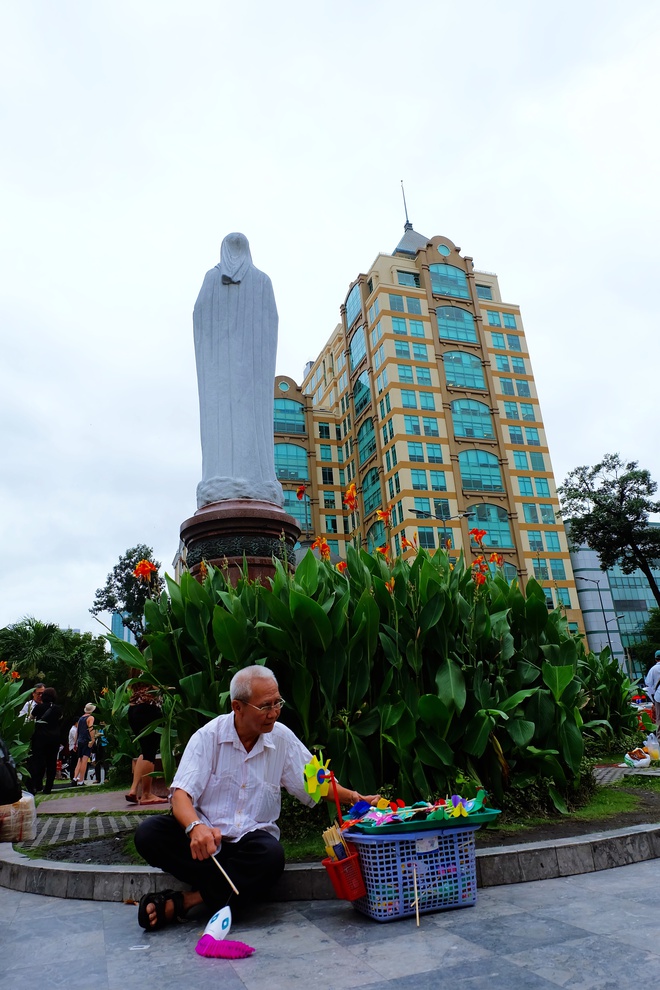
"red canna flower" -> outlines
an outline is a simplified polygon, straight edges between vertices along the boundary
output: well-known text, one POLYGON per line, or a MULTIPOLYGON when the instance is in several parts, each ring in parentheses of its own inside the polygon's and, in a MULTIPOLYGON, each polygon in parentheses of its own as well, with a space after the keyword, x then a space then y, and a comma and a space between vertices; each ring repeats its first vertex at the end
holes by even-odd
POLYGON ((384 510, 377 510, 376 514, 378 519, 384 522, 387 529, 391 526, 391 508, 387 508, 384 510))
POLYGON ((152 573, 157 572, 157 568, 153 563, 145 559, 143 559, 138 562, 132 574, 137 578, 149 582, 152 573))
POLYGON ((385 583, 385 586, 391 595, 393 595, 395 583, 395 580, 393 576, 390 580, 385 583))
POLYGON ((8 664, 4 661, 0 661, 0 673, 4 674, 7 673, 8 669, 8 664))
POLYGON ((200 565, 200 574, 202 578, 202 580, 206 579, 208 573, 208 569, 206 564, 203 560, 200 565))
POLYGON ((469 531, 469 533, 473 538, 478 545, 481 545, 484 538, 487 534, 488 531, 474 528, 469 531))
POLYGON ((19 680, 21 675, 16 671, 12 671, 11 674, 12 679, 17 680, 19 680))
POLYGON ((376 547, 376 552, 381 554, 385 559, 389 559, 390 549, 388 545, 384 543, 384 545, 376 547))
POLYGON ((350 512, 354 512, 357 507, 357 489, 355 483, 351 483, 344 495, 343 503, 350 512))
POLYGON ((306 488, 307 487, 305 484, 301 484, 296 491, 296 496, 298 500, 302 500, 305 494, 306 488))
POLYGON ((346 561, 342 560, 342 561, 338 562, 336 566, 336 568, 340 573, 344 574, 346 571, 348 566, 346 561))
POLYGON ((482 585, 486 582, 486 577, 484 573, 480 571, 476 571, 473 575, 473 578, 476 585, 482 585))
POLYGON ((445 541, 445 549, 449 550, 450 549, 452 548, 452 541, 451 537, 447 537, 445 541))
POLYGON ((330 548, 326 540, 318 536, 312 544, 312 550, 317 549, 319 552, 322 560, 328 561, 330 558, 330 548))
POLYGON ((496 564, 498 566, 502 566, 504 559, 502 554, 492 552, 489 558, 489 561, 496 564))
POLYGON ((404 550, 411 549, 417 550, 416 540, 410 541, 404 535, 401 540, 402 544, 402 547, 404 550))

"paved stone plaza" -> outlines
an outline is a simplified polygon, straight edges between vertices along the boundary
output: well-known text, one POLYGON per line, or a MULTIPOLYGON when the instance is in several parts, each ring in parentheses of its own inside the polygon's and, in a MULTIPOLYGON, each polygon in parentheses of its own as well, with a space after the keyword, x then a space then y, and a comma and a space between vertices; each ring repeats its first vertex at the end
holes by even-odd
POLYGON ((300 902, 263 906, 249 923, 234 926, 232 936, 256 947, 253 957, 234 961, 202 959, 193 950, 205 923, 203 918, 149 935, 138 928, 136 906, 52 898, 0 888, 0 988, 10 990, 38 985, 71 990, 139 990, 156 986, 161 990, 289 990, 294 987, 328 990, 368 986, 407 990, 436 990, 445 984, 473 990, 538 990, 560 987, 584 990, 639 990, 640 985, 653 985, 660 961, 655 904, 660 878, 660 859, 597 873, 479 890, 476 906, 422 917, 419 930, 413 918, 381 925, 357 914, 347 903, 334 901, 300 902))

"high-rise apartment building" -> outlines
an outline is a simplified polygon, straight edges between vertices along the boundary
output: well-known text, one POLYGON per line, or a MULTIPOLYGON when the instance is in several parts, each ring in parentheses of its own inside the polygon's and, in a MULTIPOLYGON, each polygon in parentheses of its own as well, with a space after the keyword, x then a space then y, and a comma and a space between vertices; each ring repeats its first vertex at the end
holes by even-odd
POLYGON ((285 488, 286 509, 300 521, 304 540, 322 535, 341 558, 350 540, 372 549, 386 542, 386 530, 376 510, 392 507, 391 553, 403 553, 402 536, 432 551, 441 545, 470 553, 472 527, 485 530, 484 546, 503 555, 507 578, 535 576, 544 585, 549 606, 565 606, 569 620, 582 627, 565 531, 558 514, 559 504, 519 306, 503 301, 496 274, 481 271, 446 237, 425 238, 406 223, 403 237, 392 254, 379 254, 367 272, 358 276, 340 307, 341 319, 318 357, 307 365, 301 386, 281 375, 275 381, 275 460, 277 473, 285 488), (342 496, 352 482, 358 489, 358 509, 347 513, 342 496), (296 494, 303 483, 306 487, 302 500, 296 494))

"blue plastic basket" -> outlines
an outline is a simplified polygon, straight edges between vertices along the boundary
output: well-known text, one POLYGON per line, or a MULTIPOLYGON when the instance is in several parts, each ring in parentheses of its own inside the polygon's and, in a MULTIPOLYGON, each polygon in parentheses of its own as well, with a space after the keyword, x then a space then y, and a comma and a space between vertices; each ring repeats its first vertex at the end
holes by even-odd
POLYGON ((475 827, 443 828, 435 832, 424 831, 378 836, 350 832, 350 840, 357 850, 367 895, 352 902, 357 910, 375 920, 385 922, 415 915, 415 872, 420 914, 458 907, 472 906, 476 901, 475 827))

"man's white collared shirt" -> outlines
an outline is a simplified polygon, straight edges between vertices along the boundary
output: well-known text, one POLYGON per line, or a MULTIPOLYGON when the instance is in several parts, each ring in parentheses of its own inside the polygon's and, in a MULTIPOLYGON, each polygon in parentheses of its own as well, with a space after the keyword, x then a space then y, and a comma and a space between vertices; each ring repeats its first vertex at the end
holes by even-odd
POLYGON ((276 721, 271 732, 261 734, 250 752, 246 751, 236 732, 233 713, 217 717, 193 734, 185 750, 171 786, 172 791, 177 788, 184 790, 191 798, 198 815, 206 824, 219 828, 224 838, 236 840, 255 829, 263 829, 278 839, 280 833, 276 823, 281 810, 281 787, 311 808, 315 803, 304 788, 304 767, 312 758, 311 753, 286 726, 276 721))

